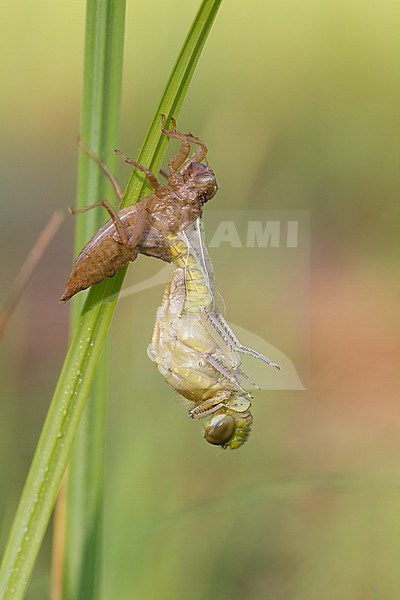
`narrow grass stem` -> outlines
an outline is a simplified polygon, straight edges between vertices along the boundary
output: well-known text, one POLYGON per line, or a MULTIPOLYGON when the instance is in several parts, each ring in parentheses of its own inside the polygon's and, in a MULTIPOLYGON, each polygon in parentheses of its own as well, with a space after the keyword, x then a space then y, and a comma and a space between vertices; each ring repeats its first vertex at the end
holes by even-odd
MULTIPOLYGON (((108 384, 108 352, 106 343, 94 379, 91 393, 81 421, 73 448, 67 476, 64 481, 65 491, 58 500, 57 505, 65 503, 65 509, 56 511, 53 556, 52 600, 87 600, 98 597, 97 592, 100 569, 104 468, 105 424, 108 384)), ((120 110, 125 20, 125 0, 88 0, 86 14, 85 51, 80 137, 94 153, 109 164, 114 160, 112 151, 118 144, 120 121, 120 110)), ((94 161, 81 149, 79 153, 77 196, 76 207, 82 208, 101 198, 114 199, 114 194, 107 179, 94 161)), ((104 221, 104 213, 100 210, 84 213, 76 218, 75 256, 104 221)), ((81 294, 73 299, 72 332, 79 318, 85 296, 81 294)))

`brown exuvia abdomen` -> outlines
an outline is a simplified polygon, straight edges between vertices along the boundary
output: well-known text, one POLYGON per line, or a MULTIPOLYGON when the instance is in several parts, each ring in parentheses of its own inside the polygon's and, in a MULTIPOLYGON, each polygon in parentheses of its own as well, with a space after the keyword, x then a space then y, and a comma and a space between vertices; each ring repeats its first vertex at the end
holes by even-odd
POLYGON ((75 294, 95 284, 100 282, 107 277, 111 277, 115 275, 116 271, 124 266, 130 261, 135 260, 139 250, 130 248, 117 241, 113 236, 105 239, 88 253, 85 248, 78 257, 73 266, 66 288, 60 301, 67 301, 75 294))

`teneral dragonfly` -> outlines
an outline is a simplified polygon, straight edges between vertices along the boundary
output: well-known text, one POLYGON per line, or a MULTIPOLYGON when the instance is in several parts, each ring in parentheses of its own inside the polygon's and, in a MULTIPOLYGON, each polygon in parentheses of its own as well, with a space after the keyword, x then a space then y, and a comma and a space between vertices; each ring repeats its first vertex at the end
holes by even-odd
POLYGON ((208 416, 204 429, 204 437, 209 443, 232 449, 239 448, 247 439, 250 433, 253 419, 250 408, 252 396, 242 385, 243 378, 249 379, 241 369, 241 355, 246 354, 262 360, 269 365, 279 368, 271 359, 241 344, 216 306, 215 297, 216 292, 212 264, 201 238, 200 225, 199 220, 178 233, 167 235, 172 261, 176 268, 169 279, 161 305, 157 311, 156 322, 151 342, 148 348, 148 355, 157 365, 160 372, 171 386, 182 396, 193 404, 189 416, 198 419, 208 416))

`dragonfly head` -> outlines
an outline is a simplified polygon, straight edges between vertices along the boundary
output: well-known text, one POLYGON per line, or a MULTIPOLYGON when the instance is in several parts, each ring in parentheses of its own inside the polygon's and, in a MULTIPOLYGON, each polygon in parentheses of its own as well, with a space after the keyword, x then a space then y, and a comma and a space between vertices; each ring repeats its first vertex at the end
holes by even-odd
POLYGON ((207 166, 196 162, 191 162, 188 167, 187 174, 192 182, 199 198, 202 204, 206 203, 209 200, 215 195, 218 189, 218 186, 214 172, 207 166))
POLYGON ((204 430, 204 437, 210 444, 222 446, 224 448, 230 447, 232 449, 237 449, 246 441, 250 433, 253 418, 250 412, 240 413, 233 410, 228 410, 230 411, 213 414, 210 419, 206 422, 204 430))

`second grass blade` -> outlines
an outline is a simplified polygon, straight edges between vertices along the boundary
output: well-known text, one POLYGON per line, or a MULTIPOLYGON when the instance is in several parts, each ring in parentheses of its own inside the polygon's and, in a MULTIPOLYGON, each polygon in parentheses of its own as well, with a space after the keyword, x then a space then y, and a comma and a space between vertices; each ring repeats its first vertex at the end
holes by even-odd
MULTIPOLYGON (((56 523, 55 532, 64 530, 65 544, 55 542, 53 556, 53 574, 59 574, 59 578, 53 577, 52 600, 88 600, 98 597, 99 574, 100 570, 104 467, 105 424, 108 384, 108 353, 106 344, 97 370, 89 400, 82 417, 73 451, 66 481, 66 490, 59 501, 66 503, 65 510, 57 511, 56 516, 65 514, 65 523, 56 523)), ((85 144, 109 165, 113 160, 112 151, 118 145, 125 21, 125 0, 88 0, 86 15, 84 78, 80 135, 85 144)), ((102 198, 113 198, 114 194, 105 176, 94 162, 80 149, 78 175, 77 208, 81 208, 102 198)), ((102 210, 93 210, 76 217, 75 256, 105 220, 105 216, 102 210)), ((76 326, 83 304, 84 294, 73 298, 73 313, 72 326, 76 326)))

